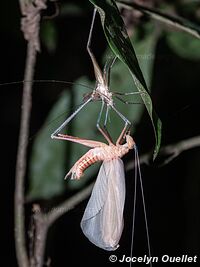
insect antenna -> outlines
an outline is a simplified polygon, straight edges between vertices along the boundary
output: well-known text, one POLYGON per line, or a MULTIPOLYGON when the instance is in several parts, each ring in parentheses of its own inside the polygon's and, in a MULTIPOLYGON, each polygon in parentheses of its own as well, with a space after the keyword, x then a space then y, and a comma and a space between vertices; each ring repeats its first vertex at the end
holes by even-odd
MULTIPOLYGON (((140 184, 141 192, 143 207, 145 221, 145 225, 147 238, 148 252, 150 258, 151 256, 151 250, 149 234, 149 230, 147 216, 145 201, 144 194, 142 178, 141 172, 140 165, 139 157, 137 147, 135 148, 136 152, 136 163, 138 171, 139 179, 140 184)), ((152 262, 150 262, 150 267, 152 267, 152 262)))
MULTIPOLYGON (((133 255, 133 248, 134 242, 135 226, 135 218, 136 208, 137 192, 137 175, 138 173, 136 165, 137 165, 136 162, 136 147, 134 150, 135 165, 134 174, 134 191, 133 208, 133 212, 132 225, 131 242, 130 258, 132 259, 133 255)), ((130 261, 130 267, 132 266, 132 261, 130 261)))
POLYGON ((50 79, 46 79, 48 80, 34 80, 30 81, 26 80, 25 82, 25 80, 9 82, 4 83, 0 83, 0 86, 5 86, 21 84, 26 83, 31 83, 35 84, 39 83, 43 84, 41 83, 48 84, 48 83, 52 84, 50 83, 54 84, 52 83, 71 85, 77 85, 90 89, 92 92, 93 88, 84 84, 74 82, 58 80, 50 79))
MULTIPOLYGON (((147 216, 145 201, 144 194, 142 178, 141 172, 140 165, 139 157, 137 148, 135 145, 134 149, 135 153, 135 173, 134 171, 135 177, 134 187, 135 186, 134 192, 133 209, 132 230, 131 239, 131 249, 130 256, 132 259, 133 251, 134 240, 135 228, 135 217, 136 209, 137 193, 136 195, 137 187, 137 181, 139 177, 139 181, 141 193, 143 210, 144 213, 145 225, 146 234, 148 251, 149 258, 151 259, 151 250, 149 234, 149 230, 147 216)), ((150 261, 149 265, 152 267, 152 261, 150 261)), ((130 261, 130 267, 132 266, 132 261, 130 261)))

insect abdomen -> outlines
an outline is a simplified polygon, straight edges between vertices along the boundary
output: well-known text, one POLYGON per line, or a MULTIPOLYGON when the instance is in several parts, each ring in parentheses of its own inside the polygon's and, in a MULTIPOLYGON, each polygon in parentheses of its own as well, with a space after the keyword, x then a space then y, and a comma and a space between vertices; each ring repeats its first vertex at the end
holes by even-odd
POLYGON ((73 167, 72 170, 71 168, 73 178, 78 179, 82 176, 84 171, 90 166, 96 162, 99 161, 103 160, 102 159, 101 153, 97 153, 96 149, 91 149, 93 150, 90 150, 81 158, 79 160, 73 167))
POLYGON ((97 156, 99 155, 94 155, 90 156, 86 155, 86 158, 85 156, 79 164, 78 163, 77 170, 78 168, 80 173, 81 171, 81 174, 90 166, 96 162, 100 160, 101 159, 97 156))

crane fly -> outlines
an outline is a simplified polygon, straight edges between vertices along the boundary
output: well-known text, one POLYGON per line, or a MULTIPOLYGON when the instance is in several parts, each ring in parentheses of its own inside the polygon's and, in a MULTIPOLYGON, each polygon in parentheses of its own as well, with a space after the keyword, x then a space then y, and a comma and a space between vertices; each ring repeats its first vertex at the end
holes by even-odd
POLYGON ((112 96, 116 96, 116 98, 126 104, 135 104, 131 102, 125 101, 121 98, 121 95, 128 95, 141 94, 141 92, 132 92, 122 93, 112 92, 109 90, 110 70, 114 63, 116 59, 116 57, 109 59, 106 63, 103 72, 102 72, 94 55, 91 49, 91 41, 94 24, 96 13, 96 8, 94 11, 90 30, 87 45, 87 50, 91 59, 93 65, 96 81, 96 85, 92 92, 88 93, 85 97, 83 103, 63 122, 51 135, 51 139, 60 139, 58 135, 63 128, 67 126, 70 121, 86 106, 93 101, 101 101, 102 103, 100 112, 97 121, 96 125, 103 135, 109 135, 106 126, 107 123, 109 110, 112 109, 119 117, 123 121, 126 128, 130 128, 131 122, 117 109, 112 96), (106 112, 103 127, 100 126, 100 123, 105 106, 106 106, 106 112))
MULTIPOLYGON (((131 122, 117 109, 113 97, 119 100, 125 104, 143 104, 124 100, 121 96, 138 95, 145 94, 145 92, 127 92, 123 93, 110 91, 109 85, 110 75, 110 71, 116 59, 116 57, 108 59, 102 72, 95 57, 90 47, 91 45, 92 34, 93 30, 96 13, 96 9, 95 8, 93 15, 91 26, 88 39, 87 46, 87 50, 91 59, 93 65, 96 81, 96 85, 94 89, 90 92, 86 93, 84 97, 83 96, 83 101, 75 111, 62 123, 60 125, 51 135, 51 139, 57 139, 58 135, 64 127, 66 127, 73 118, 85 107, 90 103, 97 101, 101 101, 101 109, 99 115, 97 119, 96 126, 100 131, 104 131, 107 134, 109 134, 106 127, 109 113, 109 110, 112 109, 119 117, 124 123, 127 129, 131 126, 131 122), (103 128, 99 125, 105 108, 106 106, 105 120, 104 118, 103 128)), ((69 85, 76 84, 89 89, 93 89, 91 87, 83 84, 73 83, 73 82, 50 80, 36 80, 32 81, 27 81, 4 83, 0 85, 14 85, 29 82, 39 84, 58 84, 69 85)))

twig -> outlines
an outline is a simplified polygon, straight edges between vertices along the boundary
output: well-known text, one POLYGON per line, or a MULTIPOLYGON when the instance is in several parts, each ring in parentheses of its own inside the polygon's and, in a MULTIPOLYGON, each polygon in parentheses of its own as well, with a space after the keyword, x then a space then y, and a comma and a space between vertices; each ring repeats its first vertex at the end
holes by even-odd
MULTIPOLYGON (((25 237, 24 212, 24 180, 26 168, 26 155, 28 140, 29 129, 29 125, 31 106, 31 87, 32 87, 30 83, 25 83, 23 88, 22 107, 21 123, 20 125, 19 142, 17 156, 16 170, 15 191, 15 234, 16 250, 18 262, 20 267, 28 267, 28 258, 26 250, 25 237)), ((30 77, 24 79, 32 80, 33 74, 33 68, 29 67, 35 65, 35 49, 30 43, 28 46, 28 53, 26 65, 26 72, 25 77, 30 77)))
POLYGON ((162 163, 158 166, 162 166, 167 164, 172 161, 172 160, 178 156, 183 152, 190 149, 195 148, 200 146, 200 136, 196 136, 185 140, 183 140, 177 143, 165 146, 162 148, 161 148, 159 156, 164 157, 167 159, 164 159, 162 163))
POLYGON ((51 211, 46 215, 49 226, 53 224, 54 221, 67 212, 71 210, 81 202, 87 198, 90 194, 94 185, 94 183, 92 183, 86 187, 76 194, 59 205, 51 211))
POLYGON ((48 223, 45 216, 44 216, 40 210, 40 208, 38 205, 34 205, 34 213, 33 217, 35 226, 34 247, 33 259, 30 261, 33 262, 33 267, 41 267, 43 266, 43 262, 45 250, 45 246, 47 233, 48 229, 48 223))
MULTIPOLYGON (((163 161, 159 164, 156 165, 159 166, 163 166, 169 163, 183 152, 190 149, 195 148, 200 146, 200 136, 196 136, 185 140, 180 141, 180 142, 168 145, 161 147, 158 157, 158 161, 159 159, 163 159, 163 161)), ((146 153, 141 155, 140 158, 140 164, 146 164, 148 165, 152 158, 152 152, 148 152, 146 153)), ((134 163, 131 159, 126 165, 126 171, 128 171, 134 168, 134 163)))
POLYGON ((30 262, 32 262, 34 267, 42 267, 43 265, 43 261, 45 250, 45 245, 47 234, 49 228, 55 221, 56 220, 64 214, 71 210, 77 205, 84 200, 90 195, 92 188, 94 184, 92 183, 73 196, 65 201, 61 204, 51 210, 50 212, 46 213, 42 213, 38 205, 34 205, 34 212, 33 217, 35 226, 34 247, 34 253, 33 257, 30 262))
POLYGON ((170 26, 175 29, 186 32, 199 39, 200 39, 200 30, 199 26, 193 23, 182 17, 174 16, 163 12, 154 8, 151 8, 134 2, 119 0, 117 0, 118 5, 125 8, 138 10, 144 14, 148 15, 151 18, 155 20, 170 26))
MULTIPOLYGON (((21 122, 20 123, 19 140, 16 167, 15 194, 14 198, 15 220, 15 238, 16 254, 19 266, 22 267, 28 267, 29 263, 26 246, 24 214, 24 181, 26 169, 26 156, 28 141, 29 129, 29 125, 31 109, 32 102, 31 98, 32 88, 32 83, 24 83, 23 89, 21 122)), ((39 43, 37 38, 39 30, 39 26, 40 10, 45 7, 41 5, 37 6, 39 1, 35 1, 34 5, 30 2, 20 1, 21 9, 23 16, 25 16, 22 20, 22 29, 24 32, 25 39, 28 40, 27 54, 26 61, 25 69, 24 80, 33 81, 35 62, 36 64, 36 54, 39 49, 39 43), (29 31, 29 34, 26 33, 29 31), (34 14, 33 9, 35 12, 34 14)))

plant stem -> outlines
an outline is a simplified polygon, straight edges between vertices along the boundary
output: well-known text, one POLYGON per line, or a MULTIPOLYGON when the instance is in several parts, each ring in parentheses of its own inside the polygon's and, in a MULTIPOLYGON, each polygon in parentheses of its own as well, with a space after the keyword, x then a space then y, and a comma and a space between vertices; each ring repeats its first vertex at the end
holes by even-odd
MULTIPOLYGON (((23 89, 22 104, 22 110, 20 127, 19 138, 16 167, 15 193, 14 199, 15 219, 15 242, 17 259, 20 267, 28 267, 29 265, 28 257, 26 247, 25 229, 25 225, 24 218, 25 220, 24 203, 24 181, 26 169, 26 160, 27 150, 29 131, 29 125, 31 109, 32 102, 31 97, 32 99, 32 83, 24 83, 23 89)), ((31 81, 33 79, 35 62, 36 62, 36 51, 34 46, 30 41, 28 44, 25 70, 25 74, 24 76, 25 80, 31 81)))
MULTIPOLYGON (((156 165, 160 167, 170 163, 171 161, 177 157, 182 153, 185 151, 198 147, 200 147, 200 136, 195 136, 184 140, 182 140, 176 143, 171 144, 164 146, 161 147, 160 150, 158 157, 158 159, 160 158, 164 158, 161 162, 156 165)), ((140 156, 140 164, 144 164, 149 165, 152 160, 152 152, 150 151, 146 153, 145 153, 140 156)), ((128 171, 135 168, 133 160, 130 160, 126 165, 125 170, 128 171)))
POLYGON ((34 255, 34 267, 42 267, 43 265, 45 250, 46 239, 47 235, 48 227, 48 223, 45 218, 45 214, 44 216, 41 212, 35 215, 35 236, 34 255))
POLYGON ((43 266, 45 250, 46 240, 48 230, 55 221, 60 217, 77 206, 78 204, 87 198, 90 194, 94 185, 94 183, 92 183, 85 188, 84 188, 73 196, 54 208, 48 213, 42 213, 39 206, 38 205, 34 205, 34 209, 33 220, 35 228, 34 241, 34 252, 30 260, 31 264, 31 267, 41 267, 43 266))
POLYGON ((50 212, 46 215, 46 219, 48 222, 49 226, 53 224, 54 222, 55 221, 64 214, 73 209, 80 203, 87 198, 90 194, 94 185, 94 183, 91 183, 91 184, 84 188, 80 191, 62 203, 56 207, 50 212))
MULTIPOLYGON (((26 161, 28 141, 29 131, 30 118, 32 102, 32 82, 25 82, 23 86, 22 107, 21 121, 20 124, 19 139, 17 155, 16 170, 15 190, 14 201, 14 209, 15 217, 14 215, 15 225, 15 237, 16 255, 19 267, 29 267, 29 262, 26 244, 25 218, 24 197, 24 184, 26 169, 26 161)), ((46 8, 45 4, 46 0, 19 0, 21 11, 23 16, 21 20, 21 28, 24 34, 24 38, 28 41, 26 61, 25 68, 24 81, 31 81, 33 80, 35 64, 36 64, 36 55, 40 48, 39 39, 40 18, 40 14, 41 10, 46 8)))

